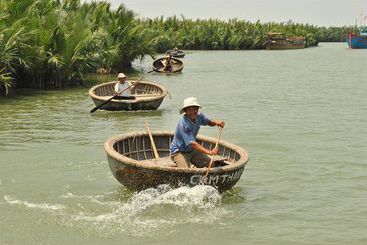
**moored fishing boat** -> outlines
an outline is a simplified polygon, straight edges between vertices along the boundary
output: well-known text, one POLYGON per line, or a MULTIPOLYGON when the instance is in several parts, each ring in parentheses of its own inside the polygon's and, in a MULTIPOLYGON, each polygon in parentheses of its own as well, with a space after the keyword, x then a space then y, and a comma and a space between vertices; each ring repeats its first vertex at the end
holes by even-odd
MULTIPOLYGON (((207 178, 204 178, 208 168, 178 168, 169 156, 169 147, 174 136, 172 132, 162 131, 151 132, 159 155, 158 159, 154 158, 152 147, 148 134, 144 132, 134 132, 112 137, 105 142, 104 146, 107 156, 109 166, 115 178, 127 188, 135 190, 141 190, 152 187, 156 187, 162 184, 167 184, 174 188, 182 185, 193 186, 203 184, 214 186, 221 192, 225 191, 233 187, 240 178, 248 161, 248 154, 243 148, 224 141, 220 141, 218 156, 214 163, 214 167, 210 168, 207 178)), ((197 138, 197 142, 207 149, 213 148, 216 143, 215 139, 199 135, 197 138)))
POLYGON ((276 50, 297 49, 301 49, 305 48, 305 46, 306 42, 304 37, 286 37, 284 33, 268 33, 267 47, 265 47, 269 50, 276 50))
POLYGON ((367 28, 363 29, 360 34, 356 34, 352 32, 347 35, 346 37, 346 41, 350 49, 366 49, 367 47, 367 28))
POLYGON ((185 56, 185 52, 182 50, 169 50, 166 52, 166 56, 167 55, 177 58, 183 58, 185 56))
MULTIPOLYGON (((166 88, 158 84, 145 81, 140 81, 134 89, 135 93, 131 95, 136 99, 123 100, 125 99, 113 99, 101 107, 100 109, 115 111, 123 110, 127 111, 138 110, 155 110, 159 107, 167 93, 166 88)), ((89 90, 89 94, 96 106, 100 105, 110 99, 114 94, 114 86, 117 82, 109 82, 94 86, 89 90)))
POLYGON ((178 59, 174 58, 169 58, 172 59, 172 69, 170 70, 165 70, 165 66, 164 65, 165 61, 163 60, 167 59, 167 57, 163 57, 163 58, 156 59, 153 63, 152 67, 154 71, 164 73, 173 73, 180 72, 183 70, 184 66, 182 61, 178 59))

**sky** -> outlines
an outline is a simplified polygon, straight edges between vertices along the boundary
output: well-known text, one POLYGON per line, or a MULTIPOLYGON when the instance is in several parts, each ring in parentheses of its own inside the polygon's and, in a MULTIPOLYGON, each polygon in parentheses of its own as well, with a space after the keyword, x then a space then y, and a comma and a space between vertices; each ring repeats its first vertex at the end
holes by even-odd
POLYGON ((182 15, 186 18, 191 19, 204 19, 215 18, 225 20, 236 18, 254 22, 258 20, 263 23, 266 22, 287 22, 289 19, 296 23, 306 23, 321 26, 347 26, 356 24, 356 19, 358 23, 367 13, 367 0, 185 0, 106 0, 116 7, 122 3, 128 8, 134 11, 140 17, 147 17, 152 18, 162 16, 166 17, 175 15, 178 16, 182 15), (363 12, 363 17, 360 16, 363 12))

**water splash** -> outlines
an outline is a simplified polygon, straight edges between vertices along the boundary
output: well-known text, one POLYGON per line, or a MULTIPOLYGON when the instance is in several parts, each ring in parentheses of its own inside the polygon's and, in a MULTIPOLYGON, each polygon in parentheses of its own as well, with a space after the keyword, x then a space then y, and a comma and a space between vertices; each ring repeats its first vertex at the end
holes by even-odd
POLYGON ((25 201, 9 196, 3 196, 6 203, 10 205, 17 205, 35 210, 35 212, 46 220, 50 220, 61 225, 75 228, 89 234, 97 232, 100 236, 109 237, 123 233, 134 237, 157 236, 162 232, 167 233, 173 232, 179 230, 182 225, 203 224, 212 225, 210 224, 221 225, 224 216, 230 213, 221 205, 222 197, 215 188, 208 186, 196 186, 191 188, 185 186, 174 189, 167 185, 162 185, 156 188, 152 188, 139 192, 125 192, 121 193, 121 191, 89 195, 85 194, 79 195, 69 192, 58 197, 61 204, 40 203, 25 201))
POLYGON ((125 232, 133 236, 141 236, 152 235, 158 232, 171 232, 180 225, 189 224, 211 224, 221 219, 221 217, 229 212, 219 205, 221 201, 221 196, 215 188, 209 186, 181 187, 174 189, 166 185, 162 185, 157 188, 152 188, 139 192, 133 194, 126 202, 106 200, 100 196, 77 196, 70 193, 63 196, 67 198, 84 199, 99 205, 104 209, 109 209, 104 212, 96 212, 94 206, 94 210, 81 209, 75 214, 71 215, 71 219, 68 219, 67 224, 73 226, 82 227, 82 229, 98 231, 105 236, 115 233, 125 232))

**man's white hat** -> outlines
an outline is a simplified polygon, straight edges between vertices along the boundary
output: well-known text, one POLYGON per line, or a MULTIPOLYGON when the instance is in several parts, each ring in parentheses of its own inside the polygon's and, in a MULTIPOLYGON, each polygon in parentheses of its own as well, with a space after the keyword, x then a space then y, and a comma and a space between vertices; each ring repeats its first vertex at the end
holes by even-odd
POLYGON ((118 78, 126 78, 126 75, 123 73, 119 73, 117 77, 118 78))
POLYGON ((196 106, 201 108, 203 107, 199 104, 198 103, 196 97, 189 97, 184 100, 183 105, 180 110, 179 112, 180 114, 184 113, 184 109, 191 106, 196 106))

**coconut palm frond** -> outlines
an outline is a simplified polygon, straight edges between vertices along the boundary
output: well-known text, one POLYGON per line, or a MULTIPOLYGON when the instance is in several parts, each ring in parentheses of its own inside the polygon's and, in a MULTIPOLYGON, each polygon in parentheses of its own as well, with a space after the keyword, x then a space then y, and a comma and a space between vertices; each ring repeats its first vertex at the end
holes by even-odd
POLYGON ((1 68, 3 69, 0 69, 0 86, 3 86, 5 88, 5 92, 6 96, 8 94, 8 90, 12 85, 13 80, 14 80, 10 73, 5 71, 5 68, 1 68))

